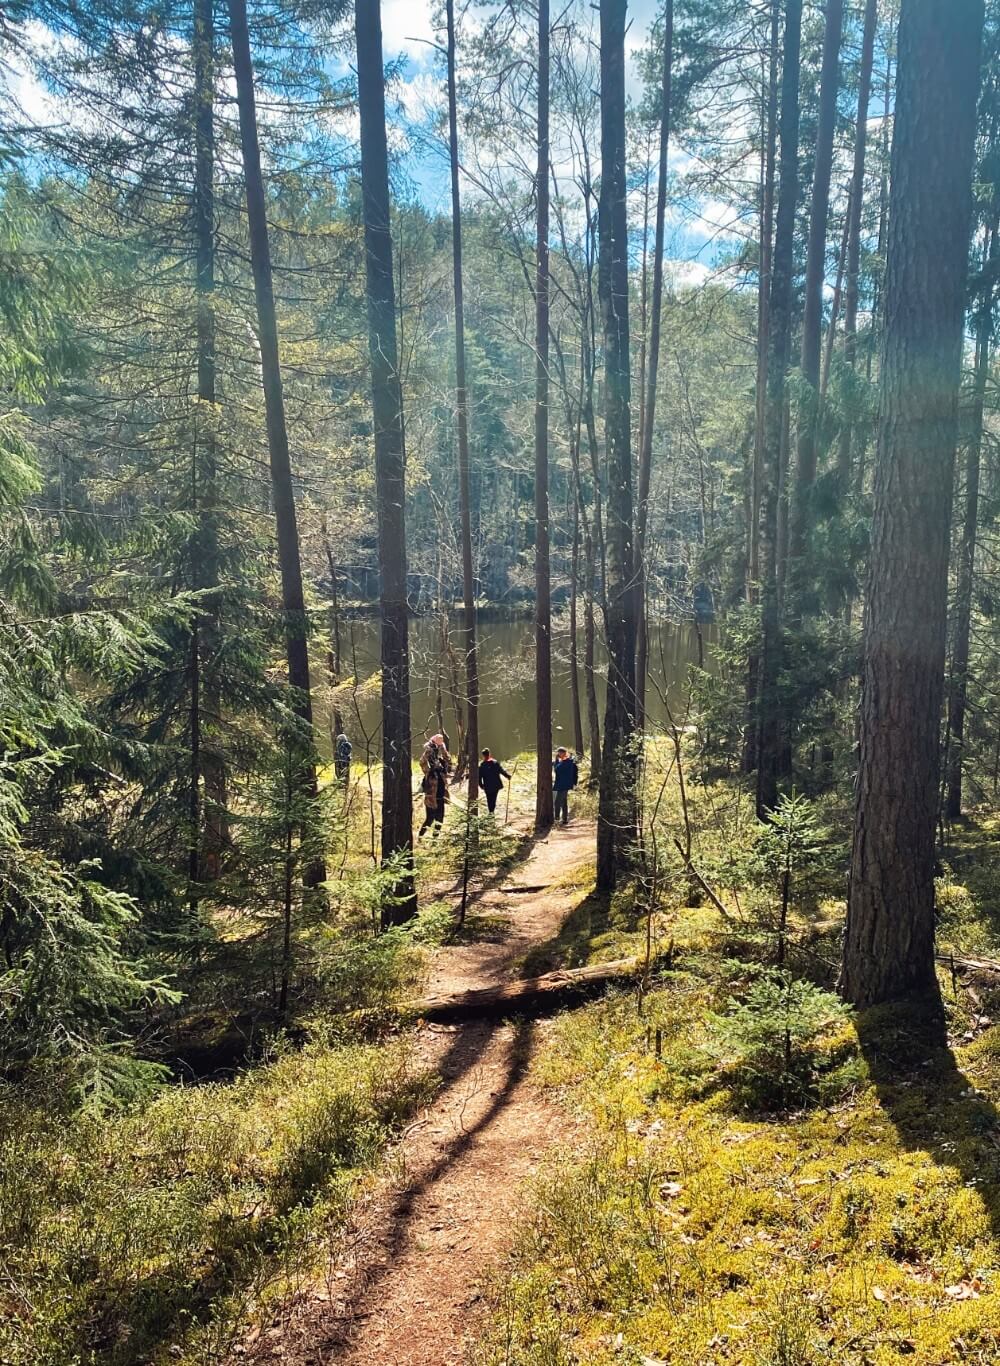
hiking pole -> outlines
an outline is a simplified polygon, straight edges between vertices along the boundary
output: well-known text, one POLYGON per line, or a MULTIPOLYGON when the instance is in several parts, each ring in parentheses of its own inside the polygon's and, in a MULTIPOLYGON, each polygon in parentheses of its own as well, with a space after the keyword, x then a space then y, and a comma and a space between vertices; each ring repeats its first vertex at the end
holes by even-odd
POLYGON ((505 804, 505 809, 504 824, 508 824, 509 808, 509 804, 511 792, 518 767, 518 761, 516 761, 513 768, 507 789, 507 794, 505 804))

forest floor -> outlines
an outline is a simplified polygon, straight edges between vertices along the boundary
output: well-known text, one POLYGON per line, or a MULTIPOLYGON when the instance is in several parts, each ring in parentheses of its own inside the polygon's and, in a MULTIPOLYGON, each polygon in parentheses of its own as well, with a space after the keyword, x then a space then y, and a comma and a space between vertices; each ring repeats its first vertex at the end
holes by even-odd
MULTIPOLYGON (((531 1177, 555 1146, 573 1141, 574 1120, 530 1080, 527 1069, 546 1026, 530 1019, 511 1022, 474 1020, 458 1025, 417 1024, 416 1063, 442 1078, 434 1100, 407 1129, 379 1181, 361 1201, 323 1281, 309 1287, 251 1344, 243 1343, 240 1359, 310 1366, 336 1362, 357 1366, 456 1366, 464 1361, 480 1320, 485 1280, 508 1246, 531 1177)), ((564 925, 588 893, 580 890, 581 874, 594 856, 594 823, 584 820, 525 843, 522 855, 505 876, 492 879, 470 899, 469 919, 462 940, 437 951, 427 989, 433 996, 497 985, 524 975, 525 964, 557 951, 564 925)))

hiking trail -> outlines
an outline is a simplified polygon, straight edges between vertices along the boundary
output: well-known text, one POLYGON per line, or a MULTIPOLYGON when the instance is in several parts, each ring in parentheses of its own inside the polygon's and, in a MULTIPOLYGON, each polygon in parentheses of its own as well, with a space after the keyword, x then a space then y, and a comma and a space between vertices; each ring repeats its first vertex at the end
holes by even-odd
MULTIPOLYGON (((362 1198, 323 1283, 313 1285, 269 1327, 263 1325, 254 1344, 244 1343, 240 1360, 306 1366, 462 1366, 483 1309, 482 1284, 509 1246, 527 1183, 554 1145, 572 1140, 574 1121, 532 1085, 526 1074, 541 1026, 530 1018, 512 1022, 477 1020, 451 1025, 421 1023, 415 1032, 416 1065, 439 1073, 442 1083, 430 1104, 409 1124, 374 1189, 362 1198)), ((490 879, 470 900, 470 912, 509 919, 504 931, 437 951, 427 984, 430 994, 462 991, 511 981, 526 953, 556 936, 578 897, 559 884, 567 874, 593 860, 594 824, 585 820, 536 840, 505 877, 490 879)))

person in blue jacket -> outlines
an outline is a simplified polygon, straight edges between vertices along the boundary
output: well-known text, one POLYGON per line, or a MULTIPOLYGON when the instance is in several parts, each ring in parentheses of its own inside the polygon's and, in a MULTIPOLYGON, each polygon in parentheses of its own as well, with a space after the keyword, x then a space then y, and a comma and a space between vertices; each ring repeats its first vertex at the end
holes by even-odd
POLYGON ((568 822, 568 794, 578 783, 578 767, 575 759, 570 755, 565 747, 559 747, 554 762, 554 818, 565 826, 568 822))

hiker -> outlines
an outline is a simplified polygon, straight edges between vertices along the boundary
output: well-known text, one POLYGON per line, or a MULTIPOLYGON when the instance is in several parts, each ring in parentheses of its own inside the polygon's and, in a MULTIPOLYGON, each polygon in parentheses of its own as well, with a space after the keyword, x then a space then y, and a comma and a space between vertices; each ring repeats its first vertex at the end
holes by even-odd
POLYGON ((553 788, 554 792, 554 819, 565 825, 568 823, 568 794, 578 783, 578 767, 575 759, 569 753, 565 747, 560 747, 557 751, 553 766, 554 774, 553 788))
POLYGON ((487 748, 482 750, 482 761, 479 767, 479 786, 485 794, 489 813, 494 813, 498 795, 503 787, 502 779, 507 778, 510 782, 511 776, 492 755, 490 750, 487 748))
POLYGON ((448 790, 446 770, 441 763, 432 763, 422 780, 421 787, 424 799, 425 813, 424 821, 418 833, 419 839, 427 830, 432 827, 432 838, 436 838, 438 832, 444 821, 446 804, 451 800, 448 790))
POLYGON ((349 778, 352 755, 352 745, 346 734, 342 732, 336 736, 335 742, 334 761, 336 779, 346 784, 349 778))
POLYGON ((442 767, 446 777, 452 770, 452 760, 447 748, 447 742, 444 734, 436 733, 426 742, 421 752, 419 761, 421 769, 425 775, 434 767, 442 767))

